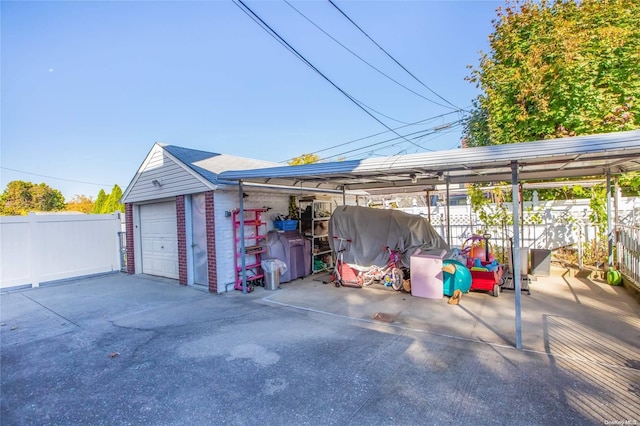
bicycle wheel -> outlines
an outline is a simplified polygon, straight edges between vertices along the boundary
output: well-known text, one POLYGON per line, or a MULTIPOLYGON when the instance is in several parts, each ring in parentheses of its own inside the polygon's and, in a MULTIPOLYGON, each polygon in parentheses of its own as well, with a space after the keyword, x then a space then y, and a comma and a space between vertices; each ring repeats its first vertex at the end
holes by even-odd
POLYGON ((362 274, 362 285, 365 286, 370 286, 374 281, 374 276, 371 274, 366 272, 362 274))
POLYGON ((403 286, 403 275, 402 271, 398 268, 393 268, 391 272, 391 285, 394 290, 400 290, 403 286))

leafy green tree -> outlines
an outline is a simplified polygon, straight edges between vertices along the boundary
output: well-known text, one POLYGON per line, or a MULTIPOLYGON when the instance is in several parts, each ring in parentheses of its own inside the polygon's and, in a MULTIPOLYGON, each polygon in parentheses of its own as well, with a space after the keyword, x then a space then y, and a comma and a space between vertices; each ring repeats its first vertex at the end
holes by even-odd
POLYGON ((107 199, 107 195, 103 189, 102 188, 99 192, 96 200, 93 207, 92 213, 96 214, 100 214, 105 203, 107 199))
POLYGON ((111 193, 107 197, 104 203, 101 207, 100 213, 104 214, 108 214, 113 213, 116 211, 124 212, 124 205, 119 202, 122 197, 122 191, 120 187, 116 184, 112 189, 111 193))
POLYGON ((3 215, 25 215, 30 212, 59 211, 64 210, 65 206, 65 199, 61 192, 48 186, 44 183, 34 184, 30 182, 20 181, 13 181, 8 183, 6 188, 0 197, 0 213, 3 215))
POLYGON ((497 19, 493 20, 494 32, 489 36, 490 52, 481 54, 479 67, 473 70, 468 79, 484 91, 478 98, 466 127, 466 139, 469 146, 501 144, 640 128, 640 5, 638 0, 550 0, 517 2, 508 0, 505 7, 497 9, 497 19))

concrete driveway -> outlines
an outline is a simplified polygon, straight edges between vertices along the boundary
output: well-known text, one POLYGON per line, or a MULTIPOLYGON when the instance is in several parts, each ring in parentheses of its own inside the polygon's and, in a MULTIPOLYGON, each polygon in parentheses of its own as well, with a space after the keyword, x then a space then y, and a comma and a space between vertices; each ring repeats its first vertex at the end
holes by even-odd
POLYGON ((281 285, 281 289, 270 292, 260 288, 247 296, 237 292, 214 295, 158 278, 114 274, 41 288, 1 294, 1 421, 3 425, 38 424, 144 424, 173 425, 196 424, 340 425, 503 424, 638 424, 640 417, 640 308, 623 290, 590 280, 557 275, 534 282, 531 296, 523 295, 523 350, 514 350, 514 292, 506 292, 496 299, 484 293, 468 293, 456 307, 443 300, 420 299, 381 288, 353 289, 323 285, 318 276, 281 285))

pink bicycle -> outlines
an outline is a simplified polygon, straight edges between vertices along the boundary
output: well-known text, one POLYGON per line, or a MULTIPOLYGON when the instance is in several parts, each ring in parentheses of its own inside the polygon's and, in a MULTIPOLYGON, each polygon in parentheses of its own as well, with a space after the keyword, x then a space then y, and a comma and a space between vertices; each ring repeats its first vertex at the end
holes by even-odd
POLYGON ((403 286, 403 273, 399 266, 401 265, 400 259, 401 257, 399 250, 393 250, 388 246, 384 248, 389 254, 389 261, 384 267, 372 266, 368 271, 362 272, 359 276, 363 286, 369 286, 376 281, 380 282, 386 286, 390 286, 395 290, 400 290, 403 286))

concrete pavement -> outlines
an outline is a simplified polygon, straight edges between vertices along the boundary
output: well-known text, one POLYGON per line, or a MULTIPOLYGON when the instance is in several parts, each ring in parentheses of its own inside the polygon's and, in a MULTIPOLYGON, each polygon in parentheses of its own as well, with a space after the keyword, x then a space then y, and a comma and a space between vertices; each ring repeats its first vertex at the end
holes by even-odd
POLYGON ((638 304, 621 290, 590 280, 565 276, 552 276, 533 283, 531 296, 523 295, 523 350, 514 350, 513 291, 496 298, 484 293, 467 293, 456 307, 443 300, 420 299, 381 288, 353 289, 323 285, 316 276, 281 285, 281 290, 269 291, 259 288, 247 295, 236 292, 216 296, 159 278, 115 274, 0 295, 1 368, 0 417, 1 424, 149 424, 168 425, 201 424, 335 425, 508 424, 637 424, 640 420, 640 312, 638 304), (377 321, 375 317, 389 317, 393 322, 377 321))

